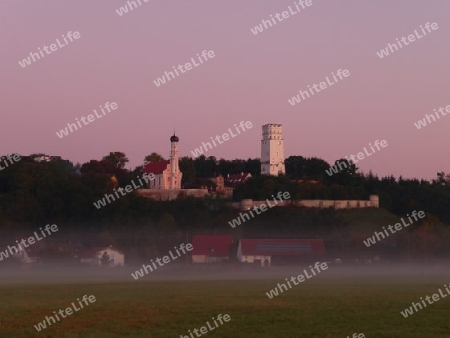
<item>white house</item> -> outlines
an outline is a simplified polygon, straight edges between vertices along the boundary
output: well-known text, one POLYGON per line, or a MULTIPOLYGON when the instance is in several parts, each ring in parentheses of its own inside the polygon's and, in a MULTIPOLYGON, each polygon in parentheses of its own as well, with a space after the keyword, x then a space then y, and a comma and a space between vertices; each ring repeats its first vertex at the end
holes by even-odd
POLYGON ((257 264, 263 267, 270 267, 274 262, 294 262, 303 257, 320 256, 325 253, 325 248, 323 239, 241 239, 238 247, 237 258, 241 262, 257 264))
POLYGON ((108 260, 107 266, 115 267, 120 266, 124 266, 124 258, 125 256, 123 252, 119 250, 112 247, 97 247, 85 252, 81 256, 81 263, 89 264, 95 266, 103 266, 102 261, 107 262, 108 260))

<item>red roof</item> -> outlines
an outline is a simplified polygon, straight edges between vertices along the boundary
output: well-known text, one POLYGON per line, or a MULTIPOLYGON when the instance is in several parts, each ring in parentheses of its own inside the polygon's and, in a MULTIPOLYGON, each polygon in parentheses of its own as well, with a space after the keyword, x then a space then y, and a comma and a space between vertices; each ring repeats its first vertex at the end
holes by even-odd
POLYGON ((164 170, 168 169, 167 168, 167 165, 170 164, 170 161, 168 160, 165 161, 151 162, 146 165, 143 170, 145 173, 150 174, 152 173, 156 175, 157 174, 162 174, 164 170))
POLYGON ((220 256, 229 256, 230 252, 230 247, 233 242, 233 235, 194 235, 192 239, 192 243, 193 247, 192 255, 197 255, 220 256))
POLYGON ((308 254, 321 254, 325 253, 325 248, 323 239, 241 239, 240 244, 243 255, 264 255, 268 256, 277 255, 289 255, 294 256, 308 254))

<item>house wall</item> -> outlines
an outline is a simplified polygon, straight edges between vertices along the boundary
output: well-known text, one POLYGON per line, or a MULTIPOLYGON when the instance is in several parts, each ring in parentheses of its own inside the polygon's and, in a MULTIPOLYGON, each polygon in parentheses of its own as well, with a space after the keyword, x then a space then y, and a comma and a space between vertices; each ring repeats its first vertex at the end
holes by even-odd
POLYGON ((251 255, 244 255, 242 251, 242 249, 241 242, 239 242, 237 253, 237 257, 240 262, 252 263, 256 260, 261 260, 261 266, 264 266, 265 261, 267 258, 268 262, 268 266, 272 265, 271 264, 271 256, 251 255))
POLYGON ((252 255, 242 255, 240 261, 242 262, 249 263, 253 263, 257 260, 260 260, 261 262, 261 266, 264 267, 265 265, 264 266, 266 259, 268 262, 268 266, 272 265, 271 264, 271 256, 252 255))
POLYGON ((229 259, 227 258, 229 257, 221 257, 202 255, 192 255, 192 263, 215 263, 222 262, 229 259))
POLYGON ((124 255, 117 251, 109 248, 107 249, 100 252, 99 260, 105 251, 106 251, 110 258, 110 259, 114 261, 111 264, 111 266, 124 266, 124 255))
POLYGON ((106 248, 103 250, 99 251, 94 254, 94 257, 86 259, 81 259, 81 263, 85 263, 97 266, 101 266, 101 258, 104 252, 106 251, 109 256, 109 258, 114 261, 111 264, 111 266, 124 266, 124 255, 117 251, 110 248, 106 248))
POLYGON ((206 255, 192 255, 192 263, 206 263, 206 255))
POLYGON ((149 181, 148 184, 149 188, 152 189, 165 189, 165 182, 167 181, 168 177, 167 170, 166 170, 161 174, 157 174, 153 175, 156 177, 154 179, 149 181))

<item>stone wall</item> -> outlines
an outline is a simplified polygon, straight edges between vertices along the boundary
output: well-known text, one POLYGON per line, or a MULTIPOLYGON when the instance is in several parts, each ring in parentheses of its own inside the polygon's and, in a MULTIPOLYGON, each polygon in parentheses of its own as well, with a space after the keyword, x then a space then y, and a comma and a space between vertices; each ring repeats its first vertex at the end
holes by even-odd
POLYGON ((139 189, 135 191, 141 196, 155 200, 163 201, 172 200, 183 197, 193 197, 200 198, 204 197, 209 194, 207 189, 139 189))
MULTIPOLYGON (((366 208, 379 208, 379 195, 370 195, 369 200, 284 200, 282 201, 278 200, 276 205, 273 199, 270 199, 262 201, 254 201, 251 199, 244 199, 240 202, 231 202, 230 204, 232 208, 243 210, 249 210, 255 207, 259 207, 263 204, 269 206, 269 203, 275 206, 285 206, 292 205, 313 208, 326 208, 343 209, 366 208)), ((209 194, 207 189, 159 189, 139 189, 135 191, 141 196, 155 200, 165 201, 172 200, 182 197, 190 197, 203 198, 209 194)))
MULTIPOLYGON (((277 200, 278 204, 275 206, 283 206, 292 205, 305 207, 312 208, 327 208, 342 209, 365 208, 379 208, 379 195, 370 195, 369 200, 287 200, 281 201, 277 200)), ((263 201, 254 201, 250 199, 243 199, 240 203, 236 202, 232 203, 232 207, 241 209, 242 210, 249 210, 255 207, 259 207, 263 204, 266 204, 268 207, 268 203, 275 205, 275 202, 271 199, 263 201)))

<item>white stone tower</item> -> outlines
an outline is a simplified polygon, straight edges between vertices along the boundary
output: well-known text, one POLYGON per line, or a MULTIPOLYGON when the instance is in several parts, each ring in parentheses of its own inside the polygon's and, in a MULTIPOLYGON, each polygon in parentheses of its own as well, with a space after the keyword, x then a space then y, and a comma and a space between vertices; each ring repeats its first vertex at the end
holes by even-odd
POLYGON ((284 141, 282 135, 282 128, 281 124, 267 124, 262 126, 261 156, 261 175, 271 175, 278 176, 280 173, 285 174, 285 167, 284 160, 285 162, 284 151, 284 141))
POLYGON ((170 139, 171 145, 170 160, 169 189, 181 189, 181 186, 182 174, 179 168, 179 155, 178 146, 179 138, 174 134, 170 139))

